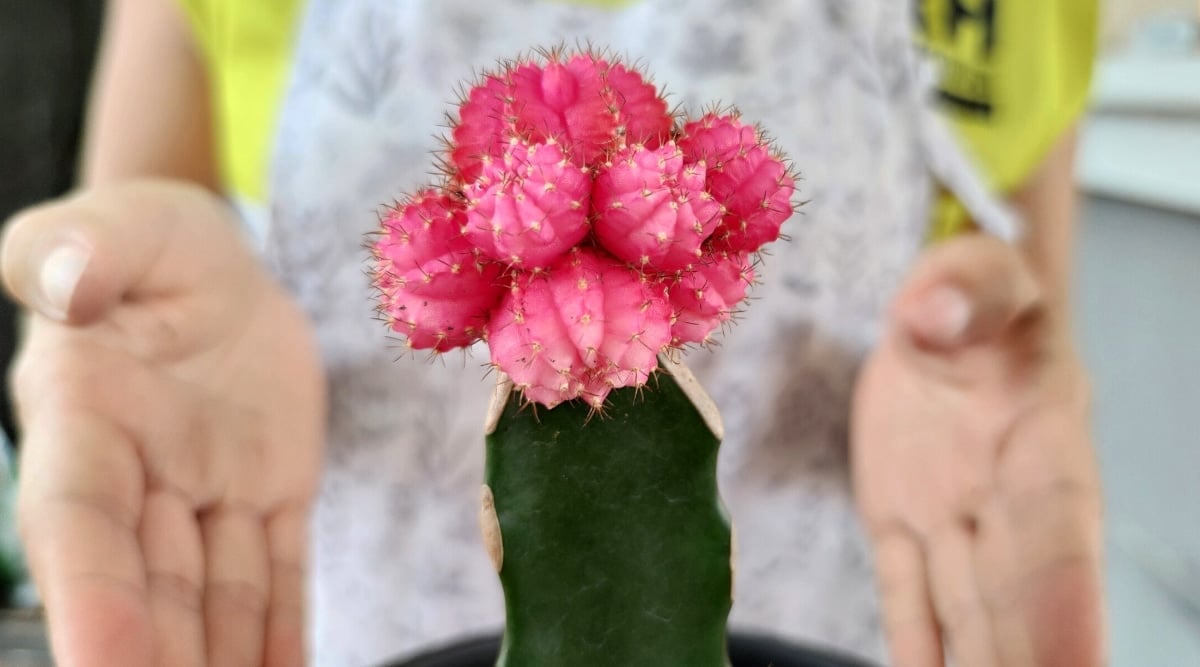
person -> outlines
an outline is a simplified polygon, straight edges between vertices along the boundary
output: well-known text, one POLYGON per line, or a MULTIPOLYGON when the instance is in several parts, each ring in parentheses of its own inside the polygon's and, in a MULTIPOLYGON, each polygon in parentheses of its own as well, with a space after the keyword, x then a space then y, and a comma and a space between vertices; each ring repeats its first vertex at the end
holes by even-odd
POLYGON ((475 526, 482 459, 480 424, 489 389, 476 362, 435 364, 396 355, 371 313, 361 236, 378 224, 371 210, 421 182, 452 85, 478 68, 537 44, 590 40, 636 56, 690 109, 714 98, 728 100, 772 130, 801 173, 804 206, 765 265, 756 303, 718 349, 688 355, 727 419, 720 483, 738 531, 734 626, 827 643, 899 666, 1103 665, 1104 634, 1100 572, 1100 494, 1086 422, 1087 382, 1071 340, 1068 301, 1073 205, 1070 170, 1096 8, 1085 2, 923 0, 915 15, 926 49, 944 64, 941 97, 956 100, 983 171, 974 171, 931 115, 926 60, 913 46, 911 5, 871 0, 760 2, 701 0, 425 2, 343 1, 114 0, 110 6, 79 192, 24 213, 9 225, 1 250, 5 284, 32 312, 14 383, 24 430, 20 524, 60 665, 365 665, 501 626, 503 600, 475 526), (968 215, 979 230, 925 246, 931 214, 957 230, 968 215), (1025 231, 1010 243, 1013 215, 985 192, 980 172, 1007 193, 1025 231), (261 220, 261 253, 237 220, 261 220))

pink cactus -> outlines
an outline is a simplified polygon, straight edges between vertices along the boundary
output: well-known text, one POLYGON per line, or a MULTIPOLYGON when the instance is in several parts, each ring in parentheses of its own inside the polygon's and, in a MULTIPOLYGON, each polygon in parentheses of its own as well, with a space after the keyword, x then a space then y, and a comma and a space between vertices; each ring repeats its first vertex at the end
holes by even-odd
POLYGON ((734 115, 710 113, 678 129, 661 93, 634 69, 604 54, 554 51, 487 73, 463 96, 444 158, 448 177, 442 187, 423 190, 384 217, 382 233, 373 246, 380 312, 411 348, 444 351, 486 338, 494 365, 505 371, 528 400, 550 407, 579 398, 599 410, 613 388, 645 386, 665 350, 710 341, 714 331, 733 318, 754 278, 753 253, 779 236, 781 223, 792 213, 793 175, 757 129, 734 115))
POLYGON ((493 315, 488 338, 493 363, 506 373, 527 398, 551 408, 564 401, 582 397, 594 407, 600 407, 611 388, 643 385, 657 367, 657 356, 670 342, 670 313, 663 287, 596 250, 578 248, 549 270, 520 280, 493 315))
POLYGON ((674 127, 674 119, 668 110, 667 103, 655 86, 650 83, 638 72, 620 63, 609 64, 605 61, 598 61, 608 67, 606 74, 606 98, 612 106, 618 110, 618 139, 623 139, 625 144, 641 144, 655 149, 671 137, 674 127))
POLYGON ((431 349, 441 352, 470 345, 481 337, 491 311, 502 296, 503 288, 499 278, 500 268, 493 264, 479 262, 470 244, 460 233, 465 214, 460 203, 435 190, 428 189, 419 192, 407 202, 387 212, 382 221, 383 231, 374 245, 377 267, 376 285, 381 291, 380 312, 394 331, 405 335, 409 346, 414 349, 431 349))
POLYGON ((587 236, 589 199, 592 180, 586 171, 568 160, 562 148, 557 142, 528 143, 513 139, 505 148, 499 161, 484 160, 480 177, 466 188, 467 218, 463 229, 468 239, 487 256, 503 264, 522 269, 538 269, 548 267, 587 236))
POLYGON ((543 66, 533 63, 521 64, 512 69, 509 75, 517 135, 536 140, 559 139, 572 147, 573 157, 581 164, 591 164, 610 145, 619 123, 619 117, 604 93, 605 85, 601 64, 588 56, 579 55, 562 62, 553 58, 543 66))
POLYGON ((506 101, 511 96, 506 79, 498 75, 486 75, 481 82, 472 88, 459 106, 459 117, 452 128, 452 144, 450 148, 450 163, 457 171, 457 178, 467 184, 481 177, 484 162, 489 159, 501 159, 504 146, 513 133, 509 105, 506 101))
POLYGON ((706 256, 706 260, 694 271, 683 275, 668 287, 670 303, 674 311, 671 329, 673 345, 678 346, 690 343, 705 343, 721 325, 731 320, 738 306, 745 298, 749 289, 754 284, 754 269, 749 255, 720 252, 706 256))
POLYGON ((450 161, 459 181, 468 184, 481 176, 485 159, 500 157, 504 146, 514 138, 536 143, 555 140, 568 149, 568 157, 581 166, 597 163, 607 152, 623 146, 628 141, 656 145, 670 136, 675 122, 657 89, 634 70, 592 53, 579 53, 568 57, 551 52, 545 54, 545 62, 529 61, 512 63, 500 72, 487 75, 466 94, 453 128, 450 161))
POLYGON ((712 166, 720 165, 731 159, 735 158, 759 143, 759 134, 755 126, 743 124, 735 111, 725 114, 710 112, 698 119, 688 121, 684 126, 678 141, 680 147, 689 160, 704 161, 712 166))
POLYGON ((669 272, 687 269, 702 257, 701 247, 720 222, 723 209, 705 189, 706 166, 704 162, 685 162, 683 154, 672 141, 655 150, 636 144, 618 152, 600 170, 593 189, 596 237, 604 247, 616 256, 644 270, 669 272))
POLYGON ((685 125, 679 143, 686 159, 707 162, 708 190, 726 210, 723 221, 714 234, 713 242, 716 247, 733 252, 757 252, 762 246, 779 238, 782 224, 793 214, 792 198, 795 188, 795 178, 782 160, 754 127, 743 124, 736 114, 708 114, 685 125))

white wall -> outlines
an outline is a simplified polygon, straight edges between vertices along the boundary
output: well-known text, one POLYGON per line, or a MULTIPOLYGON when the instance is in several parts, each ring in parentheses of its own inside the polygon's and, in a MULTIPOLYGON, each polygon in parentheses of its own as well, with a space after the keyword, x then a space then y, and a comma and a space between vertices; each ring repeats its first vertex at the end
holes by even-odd
POLYGON ((1109 552, 1107 581, 1112 629, 1113 667, 1194 667, 1200 664, 1200 219, 1117 202, 1091 199, 1083 208, 1075 300, 1079 334, 1094 387, 1093 425, 1105 488, 1109 552))

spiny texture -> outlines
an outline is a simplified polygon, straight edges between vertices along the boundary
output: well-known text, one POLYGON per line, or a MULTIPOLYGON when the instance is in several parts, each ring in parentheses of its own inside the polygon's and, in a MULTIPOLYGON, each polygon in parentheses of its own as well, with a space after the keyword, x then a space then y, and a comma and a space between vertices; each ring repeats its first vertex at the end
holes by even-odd
POLYGON ((490 159, 500 159, 504 148, 515 133, 514 123, 509 110, 511 95, 508 84, 504 78, 498 75, 486 75, 481 82, 471 88, 459 107, 459 118, 452 131, 453 143, 450 148, 450 164, 459 179, 465 183, 473 182, 481 176, 484 162, 490 159))
POLYGON ((754 269, 749 255, 718 252, 707 256, 705 262, 692 271, 683 275, 669 287, 669 300, 674 311, 671 331, 673 344, 706 343, 714 331, 732 318, 738 306, 745 298, 749 289, 754 284, 754 269))
POLYGON ((465 188, 467 203, 467 220, 463 229, 468 239, 487 256, 501 263, 524 269, 545 268, 583 240, 588 231, 588 208, 591 179, 587 172, 567 159, 561 146, 555 141, 528 143, 513 139, 505 148, 499 161, 484 160, 480 178, 465 188))
POLYGON ((673 135, 674 119, 668 111, 667 103, 656 87, 648 82, 639 72, 620 63, 609 64, 601 59, 600 64, 602 69, 607 67, 605 95, 612 107, 617 109, 618 117, 617 135, 626 143, 644 145, 651 148, 656 147, 673 135))
POLYGON ((612 388, 645 385, 664 349, 711 342, 712 333, 733 317, 753 280, 753 253, 779 236, 781 223, 791 214, 795 178, 758 129, 733 114, 709 113, 678 128, 661 93, 639 71, 602 53, 555 51, 507 63, 483 75, 462 97, 443 159, 446 178, 440 186, 426 189, 384 217, 382 234, 373 247, 380 312, 411 348, 445 351, 483 338, 489 342, 493 364, 511 377, 527 399, 550 407, 579 397, 599 409, 612 388))
POLYGON ((580 397, 599 408, 611 389, 628 386, 643 386, 657 366, 657 354, 670 343, 670 312, 662 284, 647 280, 629 267, 592 249, 577 249, 545 273, 529 276, 515 285, 493 316, 488 337, 493 362, 507 373, 526 398, 552 408, 562 402, 580 397))
POLYGON ((518 65, 509 73, 516 134, 539 140, 559 138, 573 147, 573 157, 583 164, 592 163, 611 142, 619 123, 618 112, 604 95, 605 83, 598 62, 583 56, 576 56, 564 62, 550 61, 542 68, 532 62, 518 65))
POLYGON ((471 245, 461 234, 465 216, 461 203, 435 190, 424 190, 402 205, 387 212, 382 221, 383 231, 373 247, 378 263, 376 285, 381 292, 380 311, 393 329, 407 336, 408 345, 414 349, 432 349, 440 352, 470 345, 481 337, 490 313, 503 294, 499 266, 478 261, 471 245))
POLYGON ((601 244, 617 257, 646 270, 668 272, 687 269, 703 257, 701 247, 721 221, 722 208, 706 190, 705 162, 685 162, 683 154, 672 141, 657 149, 634 145, 617 152, 600 171, 593 190, 596 235, 601 244))
POLYGON ((502 148, 513 137, 537 143, 554 138, 570 148, 569 157, 581 166, 595 163, 607 153, 631 141, 656 145, 670 136, 674 121, 661 94, 636 71, 592 53, 580 53, 566 58, 550 53, 545 64, 530 61, 510 63, 498 73, 488 74, 465 96, 452 132, 451 162, 463 182, 470 182, 479 177, 483 170, 481 163, 488 158, 499 158, 502 148))
POLYGON ((710 193, 725 209, 723 220, 713 236, 714 246, 733 252, 756 252, 766 244, 779 238, 782 224, 793 214, 792 198, 795 188, 795 179, 786 165, 754 127, 743 124, 736 115, 709 114, 686 124, 678 141, 687 160, 704 161, 707 165, 707 186, 710 193))

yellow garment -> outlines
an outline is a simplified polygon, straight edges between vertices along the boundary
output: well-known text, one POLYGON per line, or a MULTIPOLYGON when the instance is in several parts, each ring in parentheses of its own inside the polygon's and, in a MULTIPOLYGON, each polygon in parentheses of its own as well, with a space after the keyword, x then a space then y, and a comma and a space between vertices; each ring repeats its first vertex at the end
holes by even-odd
MULTIPOLYGON (((1058 136, 1076 119, 1085 103, 1096 39, 1096 0, 918 0, 917 29, 918 39, 943 65, 939 95, 947 112, 993 187, 1005 193, 1019 185, 1035 168, 1058 136)), ((273 131, 288 71, 294 33, 304 0, 179 0, 187 10, 209 66, 214 89, 222 174, 230 191, 253 200, 262 200, 273 131)), ((969 223, 964 208, 945 196, 935 211, 933 236, 954 234, 969 223)), ((616 9, 640 0, 558 0, 616 9)))
MULTIPOLYGON (((940 64, 939 101, 994 190, 1009 193, 1026 180, 1059 137, 1076 121, 1086 102, 1096 44, 1097 0, 917 0, 917 33, 919 41, 940 64)), ((969 224, 964 208, 945 194, 936 208, 932 237, 943 237, 956 233, 969 224)))
MULTIPOLYGON (((232 193, 252 201, 262 201, 265 197, 265 186, 274 128, 289 71, 293 42, 304 0, 179 0, 185 10, 209 68, 217 120, 218 152, 222 180, 232 193)), ((559 0, 616 9, 640 0, 559 0)))
POLYGON ((180 0, 190 20, 208 66, 217 126, 218 154, 223 182, 232 193, 253 201, 264 200, 267 167, 275 125, 287 77, 297 20, 303 5, 303 0, 180 0))

